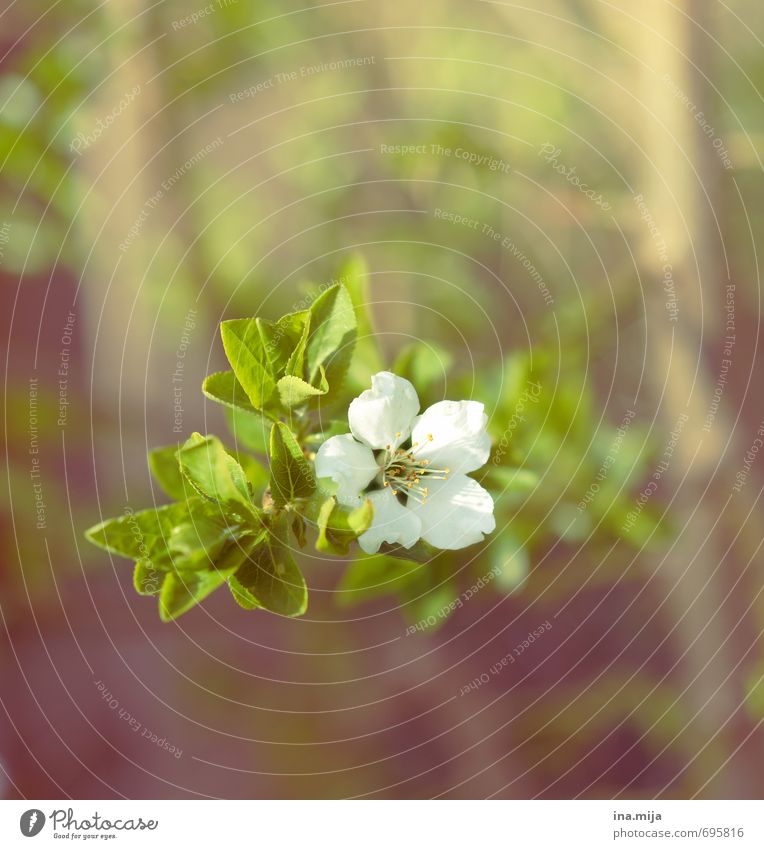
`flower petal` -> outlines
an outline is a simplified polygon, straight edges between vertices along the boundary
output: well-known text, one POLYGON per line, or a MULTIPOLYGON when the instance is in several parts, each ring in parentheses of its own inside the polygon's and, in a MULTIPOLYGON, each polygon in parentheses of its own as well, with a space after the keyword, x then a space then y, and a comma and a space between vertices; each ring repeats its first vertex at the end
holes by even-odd
POLYGON ((315 459, 316 478, 331 478, 338 486, 336 497, 339 503, 349 506, 357 506, 360 502, 360 494, 380 470, 372 452, 368 447, 357 442, 350 433, 332 437, 323 443, 318 450, 315 459))
POLYGON ((458 473, 445 480, 427 480, 429 494, 423 503, 417 503, 410 497, 408 502, 410 509, 421 519, 423 540, 437 548, 454 550, 466 547, 482 540, 485 534, 493 531, 496 525, 493 513, 494 506, 492 496, 474 480, 458 473))
POLYGON ((370 528, 358 538, 359 546, 368 554, 376 553, 382 543, 399 544, 406 548, 413 546, 420 537, 421 521, 415 513, 402 504, 389 488, 368 493, 367 497, 373 502, 374 514, 370 528))
POLYGON ((431 406, 415 421, 412 434, 412 452, 417 459, 428 459, 431 467, 451 470, 451 474, 464 474, 476 470, 485 464, 490 454, 491 441, 486 429, 487 417, 482 403, 471 401, 441 401, 431 406))
POLYGON ((372 377, 372 388, 365 391, 351 402, 348 413, 350 428, 355 438, 374 449, 382 449, 390 445, 397 448, 410 435, 412 423, 420 407, 417 393, 410 382, 389 372, 380 372, 372 377))

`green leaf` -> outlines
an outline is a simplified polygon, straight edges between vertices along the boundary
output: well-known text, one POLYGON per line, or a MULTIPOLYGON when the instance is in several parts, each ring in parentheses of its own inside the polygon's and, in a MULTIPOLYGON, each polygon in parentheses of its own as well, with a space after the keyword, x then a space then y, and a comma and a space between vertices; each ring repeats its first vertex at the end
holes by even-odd
POLYGON ((273 409, 276 392, 276 384, 268 355, 259 330, 257 320, 253 318, 224 321, 221 325, 221 335, 225 351, 234 373, 254 408, 265 411, 273 409))
POLYGON ((202 499, 192 498, 186 502, 170 504, 160 508, 141 511, 136 513, 131 511, 120 517, 107 520, 87 530, 84 535, 92 543, 112 553, 135 560, 151 560, 156 565, 161 562, 169 564, 170 558, 168 546, 173 528, 182 523, 189 521, 190 517, 203 509, 202 499))
POLYGON ((133 580, 135 590, 142 595, 154 596, 159 595, 165 578, 166 572, 158 569, 152 565, 151 561, 143 560, 138 560, 135 565, 133 580))
POLYGON ((321 422, 324 426, 324 430, 316 433, 310 434, 304 440, 306 445, 318 447, 334 435, 342 435, 348 433, 348 425, 347 421, 335 420, 331 420, 327 422, 321 422))
POLYGON ((233 507, 244 507, 247 515, 253 513, 253 506, 249 493, 246 476, 243 469, 225 449, 219 439, 213 436, 204 437, 195 432, 178 452, 181 469, 186 478, 197 491, 204 496, 220 503, 233 507))
POLYGON ((308 596, 305 581, 289 550, 274 534, 269 532, 261 536, 259 543, 255 545, 245 562, 229 580, 229 586, 235 601, 246 609, 262 608, 283 616, 295 617, 304 614, 307 608, 308 596))
POLYGON ((300 514, 296 513, 293 516, 291 524, 291 528, 300 548, 304 548, 306 541, 306 537, 305 522, 303 518, 300 514))
POLYGON ((236 408, 228 408, 226 412, 228 423, 234 437, 234 445, 240 443, 245 447, 260 454, 267 454, 269 436, 271 424, 262 414, 256 412, 252 413, 236 408))
POLYGON ((283 375, 303 376, 304 356, 309 335, 311 316, 309 310, 287 314, 275 322, 257 318, 257 325, 272 374, 276 377, 283 375))
POLYGON ((261 493, 269 485, 270 477, 267 468, 250 455, 237 452, 229 452, 239 463, 243 469, 250 485, 255 493, 261 493))
POLYGON ((207 397, 230 408, 234 411, 243 411, 249 414, 261 415, 252 405, 244 389, 237 379, 233 371, 227 371, 214 373, 206 377, 202 385, 203 394, 207 397))
POLYGON ((294 436, 284 423, 276 423, 272 427, 270 441, 271 491, 275 507, 279 509, 297 499, 310 497, 315 490, 316 484, 311 465, 305 457, 294 436))
POLYGON ((182 523, 174 527, 168 541, 168 548, 173 554, 179 556, 174 559, 176 568, 198 568, 209 566, 221 551, 231 534, 221 523, 220 519, 204 516, 200 516, 191 521, 182 523))
POLYGON ((370 527, 373 517, 373 505, 367 498, 361 506, 351 511, 338 505, 334 497, 329 497, 322 505, 318 515, 317 524, 319 533, 316 545, 317 550, 324 552, 343 556, 348 554, 352 543, 370 527))
POLYGON ((161 589, 159 601, 159 611, 160 619, 164 622, 172 621, 196 605, 226 581, 230 575, 223 571, 212 570, 210 571, 183 573, 185 574, 168 573, 165 578, 161 589))
POLYGON ((214 567, 194 572, 170 573, 165 577, 160 594, 159 605, 160 620, 167 622, 173 620, 196 605, 208 595, 232 577, 245 560, 254 543, 250 540, 239 541, 231 539, 217 558, 214 567))
POLYGON ((314 387, 299 377, 287 375, 279 379, 277 386, 281 403, 288 409, 301 405, 313 397, 325 395, 329 388, 323 367, 321 365, 319 387, 314 387))
POLYGON ((181 501, 187 497, 187 493, 177 456, 179 444, 175 444, 151 450, 148 455, 149 466, 153 475, 165 493, 172 498, 181 501))
POLYGON ((152 570, 167 571, 173 569, 186 572, 210 567, 212 560, 217 558, 226 543, 251 532, 250 527, 229 521, 221 512, 219 507, 194 496, 186 502, 173 504, 154 510, 148 510, 109 520, 86 531, 88 540, 112 553, 142 562, 141 574, 152 570))
POLYGON ((307 346, 305 361, 308 382, 313 385, 317 385, 323 365, 330 389, 335 390, 340 386, 349 367, 357 334, 357 324, 352 302, 347 290, 339 284, 326 289, 311 305, 311 331, 307 346))

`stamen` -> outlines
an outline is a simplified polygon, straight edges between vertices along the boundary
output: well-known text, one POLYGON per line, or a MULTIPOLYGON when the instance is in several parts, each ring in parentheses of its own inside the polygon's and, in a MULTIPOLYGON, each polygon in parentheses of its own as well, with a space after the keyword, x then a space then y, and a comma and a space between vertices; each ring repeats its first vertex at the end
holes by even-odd
MULTIPOLYGON (((429 489, 421 485, 424 478, 436 480, 446 480, 450 470, 430 467, 431 459, 418 459, 414 454, 413 447, 407 449, 399 448, 388 451, 386 463, 383 467, 383 485, 390 488, 397 495, 401 494, 412 499, 422 504, 429 495, 429 489)), ((428 441, 433 439, 432 434, 428 434, 428 441)))
POLYGON ((420 504, 423 504, 425 499, 424 498, 419 496, 419 494, 410 491, 406 494, 415 501, 420 504))

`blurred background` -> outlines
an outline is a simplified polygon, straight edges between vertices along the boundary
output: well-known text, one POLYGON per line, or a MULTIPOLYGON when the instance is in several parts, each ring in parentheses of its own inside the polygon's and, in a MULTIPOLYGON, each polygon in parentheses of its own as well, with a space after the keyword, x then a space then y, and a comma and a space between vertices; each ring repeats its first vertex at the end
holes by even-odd
POLYGON ((0 13, 0 288, 3 301, 5 466, 0 573, 0 789, 6 798, 303 797, 759 797, 764 791, 764 686, 762 508, 764 414, 759 367, 764 25, 757 2, 549 0, 536 9, 500 0, 449 0, 437 4, 204 0, 6 3, 0 13), (159 623, 154 602, 134 594, 130 564, 88 546, 81 533, 100 519, 166 500, 149 476, 145 452, 196 430, 226 435, 225 416, 199 390, 204 375, 225 365, 216 325, 223 319, 297 310, 312 288, 342 276, 343 263, 364 256, 371 308, 387 364, 405 369, 407 346, 422 341, 434 354, 419 381, 424 399, 472 397, 485 402, 495 442, 494 491, 514 466, 532 473, 527 491, 513 501, 497 496, 498 533, 484 550, 456 557, 433 611, 460 597, 498 561, 503 577, 467 599, 442 626, 406 635, 419 614, 397 595, 348 600, 342 562, 305 553, 300 561, 312 591, 309 615, 296 621, 240 610, 222 590, 174 624, 159 623))

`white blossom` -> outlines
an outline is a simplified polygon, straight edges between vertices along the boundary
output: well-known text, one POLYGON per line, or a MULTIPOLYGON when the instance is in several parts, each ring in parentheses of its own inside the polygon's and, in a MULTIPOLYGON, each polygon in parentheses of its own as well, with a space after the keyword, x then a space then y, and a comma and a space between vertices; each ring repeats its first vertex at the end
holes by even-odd
POLYGON ((439 549, 460 549, 480 541, 495 528, 493 500, 488 492, 467 474, 486 464, 490 450, 490 438, 486 431, 487 417, 482 403, 471 401, 440 401, 418 415, 420 405, 416 391, 410 382, 389 372, 380 372, 372 377, 372 386, 351 403, 348 414, 351 433, 332 437, 319 448, 315 461, 317 478, 330 478, 335 483, 337 502, 347 506, 359 506, 365 497, 372 501, 374 516, 370 528, 358 538, 360 546, 366 553, 376 553, 384 542, 410 548, 420 539, 439 549))

